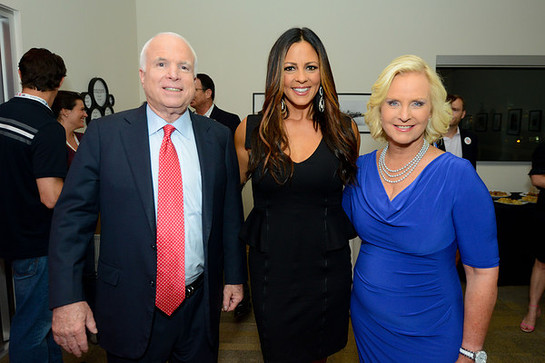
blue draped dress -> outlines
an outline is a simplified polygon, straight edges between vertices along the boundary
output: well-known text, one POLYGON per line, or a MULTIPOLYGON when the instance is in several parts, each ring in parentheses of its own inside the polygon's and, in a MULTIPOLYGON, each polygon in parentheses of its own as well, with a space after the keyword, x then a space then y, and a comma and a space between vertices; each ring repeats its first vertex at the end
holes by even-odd
POLYGON ((357 184, 345 188, 343 206, 363 242, 355 268, 353 290, 351 300, 351 314, 360 360, 364 362, 456 362, 462 339, 463 317, 463 296, 455 264, 455 255, 458 247, 463 264, 477 268, 490 268, 498 265, 499 261, 493 203, 487 189, 469 162, 448 153, 442 154, 428 164, 415 180, 391 201, 387 195, 378 172, 375 151, 358 159, 357 184))

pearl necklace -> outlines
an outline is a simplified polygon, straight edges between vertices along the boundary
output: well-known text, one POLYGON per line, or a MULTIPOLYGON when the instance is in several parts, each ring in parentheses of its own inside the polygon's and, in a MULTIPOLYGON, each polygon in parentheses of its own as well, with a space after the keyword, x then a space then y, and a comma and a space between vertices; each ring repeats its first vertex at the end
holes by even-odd
POLYGON ((388 168, 385 163, 385 156, 389 146, 389 144, 387 144, 381 153, 378 163, 379 168, 379 172, 381 176, 385 182, 393 184, 401 182, 405 179, 412 173, 427 151, 429 147, 429 143, 424 140, 423 144, 419 152, 415 156, 414 158, 401 168, 394 170, 388 168), (401 178, 396 180, 392 180, 392 178, 401 178))

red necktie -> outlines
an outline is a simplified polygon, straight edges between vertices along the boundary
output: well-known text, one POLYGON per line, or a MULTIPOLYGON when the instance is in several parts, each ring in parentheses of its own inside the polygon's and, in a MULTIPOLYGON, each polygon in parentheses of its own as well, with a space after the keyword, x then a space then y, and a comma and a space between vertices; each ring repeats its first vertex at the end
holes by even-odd
POLYGON ((185 298, 185 234, 182 178, 179 161, 175 148, 171 140, 171 135, 175 128, 171 125, 164 125, 164 135, 159 154, 158 191, 157 222, 157 271, 156 306, 168 315, 172 314, 185 298))

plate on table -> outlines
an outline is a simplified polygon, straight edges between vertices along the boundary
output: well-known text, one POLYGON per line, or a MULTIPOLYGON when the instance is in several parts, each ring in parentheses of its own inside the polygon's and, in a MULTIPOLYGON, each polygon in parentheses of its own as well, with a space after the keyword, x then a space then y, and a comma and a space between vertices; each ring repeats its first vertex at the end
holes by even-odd
POLYGON ((523 192, 519 194, 521 197, 528 196, 532 196, 537 197, 539 194, 539 192, 523 192))
POLYGON ((511 193, 502 191, 490 191, 490 193, 491 197, 495 199, 498 198, 506 198, 511 196, 511 193))
POLYGON ((537 203, 537 201, 538 197, 535 195, 527 193, 521 193, 521 200, 524 201, 531 203, 537 203))
POLYGON ((528 204, 528 201, 526 201, 519 199, 513 199, 505 197, 501 197, 503 198, 496 199, 495 202, 497 203, 511 205, 523 205, 528 204))

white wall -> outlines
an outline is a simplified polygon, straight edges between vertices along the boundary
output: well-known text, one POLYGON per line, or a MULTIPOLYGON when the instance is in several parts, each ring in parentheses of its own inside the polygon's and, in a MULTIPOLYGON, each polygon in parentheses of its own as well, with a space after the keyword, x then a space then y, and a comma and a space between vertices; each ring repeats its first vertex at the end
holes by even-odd
POLYGON ((59 55, 64 59, 67 69, 67 76, 61 89, 87 92, 89 80, 94 77, 102 77, 107 83, 110 92, 115 98, 115 112, 137 106, 139 102, 138 59, 138 51, 136 32, 136 5, 134 0, 118 0, 114 1, 104 0, 0 0, 2 4, 20 12, 20 35, 21 43, 18 49, 18 59, 31 47, 44 47, 59 55))
MULTIPOLYGON (((308 26, 320 36, 327 48, 339 92, 367 92, 381 70, 396 56, 407 53, 419 54, 433 66, 437 55, 545 55, 545 23, 542 19, 545 12, 545 0, 482 0, 478 1, 416 0, 410 2, 403 0, 374 1, 366 0, 319 0, 309 1, 279 0, 275 1, 219 0, 190 1, 186 0, 92 0, 0 0, 2 4, 20 11, 22 45, 19 50, 19 56, 31 47, 46 47, 64 58, 69 73, 62 89, 85 91, 91 78, 99 76, 105 79, 116 100, 115 111, 136 107, 144 99, 138 79, 138 57, 140 48, 147 39, 161 31, 175 31, 187 37, 199 56, 199 70, 211 74, 217 85, 217 102, 219 106, 243 116, 251 112, 253 92, 263 92, 267 57, 272 44, 283 31, 294 26, 308 26)), ((490 189, 515 191, 528 189, 528 163, 478 163, 478 172, 490 189)), ((362 151, 369 151, 378 146, 364 134, 362 151)))
MULTIPOLYGON (((217 87, 216 100, 219 106, 243 116, 251 112, 253 92, 263 92, 267 57, 272 44, 282 32, 293 26, 308 26, 318 34, 326 46, 335 77, 338 92, 368 92, 379 73, 393 58, 402 54, 413 53, 421 56, 434 66, 436 55, 545 55, 545 0, 483 0, 477 1, 417 0, 413 1, 397 0, 380 1, 372 0, 323 0, 305 1, 283 0, 270 1, 222 0, 184 1, 160 0, 136 0, 139 47, 155 33, 166 30, 179 32, 191 42, 199 57, 199 71, 207 73, 214 79, 217 87)), ((529 163, 479 163, 477 170, 489 188, 523 192, 530 187, 527 175, 529 163)), ((362 149, 369 150, 377 146, 364 135, 362 149)))

